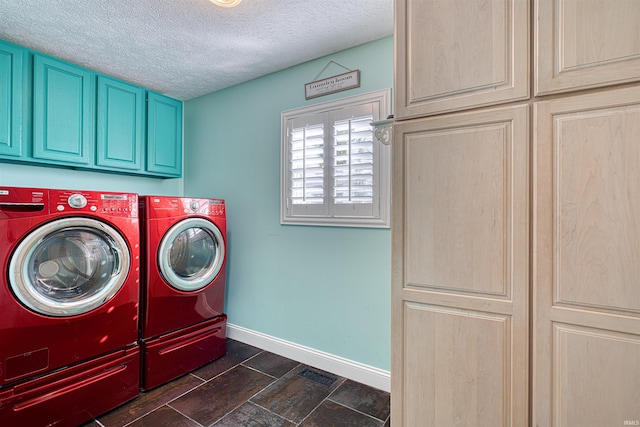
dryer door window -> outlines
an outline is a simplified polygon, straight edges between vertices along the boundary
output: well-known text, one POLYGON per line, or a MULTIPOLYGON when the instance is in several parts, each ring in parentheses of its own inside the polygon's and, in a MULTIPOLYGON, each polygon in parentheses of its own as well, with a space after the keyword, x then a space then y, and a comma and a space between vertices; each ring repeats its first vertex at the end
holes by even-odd
POLYGON ((158 262, 160 271, 164 279, 173 287, 179 290, 190 292, 202 289, 215 279, 223 265, 225 253, 225 246, 222 234, 218 228, 211 222, 200 218, 189 218, 178 223, 171 228, 162 239, 158 252, 158 262))
POLYGON ((19 301, 28 308, 40 314, 59 317, 76 315, 90 311, 104 304, 112 298, 122 286, 128 274, 130 262, 129 251, 125 240, 115 229, 99 221, 87 218, 67 218, 51 222, 37 229, 27 236, 18 246, 10 261, 9 272, 11 289, 19 301))

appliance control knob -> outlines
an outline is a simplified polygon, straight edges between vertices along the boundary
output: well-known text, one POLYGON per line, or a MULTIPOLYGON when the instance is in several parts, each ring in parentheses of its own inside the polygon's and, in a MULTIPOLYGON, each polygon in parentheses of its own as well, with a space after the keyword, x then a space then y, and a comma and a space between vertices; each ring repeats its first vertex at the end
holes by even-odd
POLYGON ((87 199, 81 194, 79 194, 75 193, 77 194, 72 194, 68 199, 68 203, 70 207, 78 209, 85 207, 87 204, 87 199))
POLYGON ((194 200, 190 202, 190 206, 191 210, 195 212, 199 210, 200 206, 198 202, 194 200))

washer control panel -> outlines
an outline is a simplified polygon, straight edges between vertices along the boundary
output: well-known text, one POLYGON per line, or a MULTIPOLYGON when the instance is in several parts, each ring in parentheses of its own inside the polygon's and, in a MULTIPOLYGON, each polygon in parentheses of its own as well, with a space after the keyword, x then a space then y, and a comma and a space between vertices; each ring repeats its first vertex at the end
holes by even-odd
POLYGON ((52 208, 59 212, 63 212, 67 211, 75 213, 85 212, 124 217, 137 217, 138 202, 136 194, 103 192, 95 192, 56 190, 50 190, 50 204, 52 208))

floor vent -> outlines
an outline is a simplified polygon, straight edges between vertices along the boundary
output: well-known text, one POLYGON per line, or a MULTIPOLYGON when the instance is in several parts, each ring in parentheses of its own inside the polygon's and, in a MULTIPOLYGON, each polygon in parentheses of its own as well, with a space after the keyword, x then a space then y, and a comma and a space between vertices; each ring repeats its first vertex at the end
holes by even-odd
POLYGON ((297 375, 327 387, 331 386, 337 379, 337 377, 324 373, 318 371, 313 369, 306 368, 297 375))

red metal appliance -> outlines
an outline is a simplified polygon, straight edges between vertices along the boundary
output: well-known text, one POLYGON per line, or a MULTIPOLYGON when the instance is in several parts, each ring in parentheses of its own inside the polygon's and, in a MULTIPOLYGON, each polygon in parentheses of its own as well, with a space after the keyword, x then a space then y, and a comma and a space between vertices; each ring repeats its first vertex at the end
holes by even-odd
POLYGON ((0 260, 5 272, 0 279, 0 426, 77 426, 139 395, 140 367, 140 352, 137 340, 139 289, 139 241, 138 198, 137 194, 6 187, 0 187, 0 260))
POLYGON ((142 389, 149 390, 187 373, 225 354, 226 350, 226 316, 223 312, 226 274, 226 214, 224 201, 219 199, 185 198, 161 196, 140 196, 141 233, 144 263, 142 278, 140 335, 142 350, 142 389))

